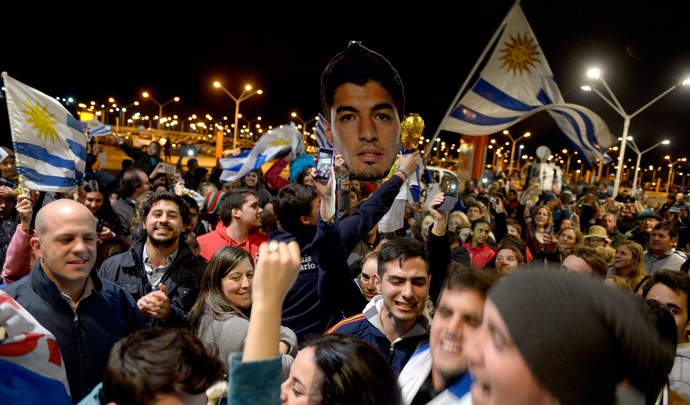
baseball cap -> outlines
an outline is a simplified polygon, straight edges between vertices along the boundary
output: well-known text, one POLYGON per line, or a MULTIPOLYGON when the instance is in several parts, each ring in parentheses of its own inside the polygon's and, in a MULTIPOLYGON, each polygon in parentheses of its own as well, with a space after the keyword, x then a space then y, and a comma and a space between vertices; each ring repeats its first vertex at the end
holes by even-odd
POLYGON ((654 211, 650 210, 645 210, 641 212, 638 217, 639 219, 650 218, 648 217, 654 218, 658 220, 660 220, 660 216, 654 211))

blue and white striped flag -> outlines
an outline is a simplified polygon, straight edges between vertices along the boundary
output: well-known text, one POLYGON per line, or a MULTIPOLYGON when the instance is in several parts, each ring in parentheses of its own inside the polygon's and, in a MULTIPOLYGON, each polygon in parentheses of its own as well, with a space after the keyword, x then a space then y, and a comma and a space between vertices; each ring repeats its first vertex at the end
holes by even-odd
POLYGON ((90 142, 93 137, 100 136, 104 136, 112 134, 111 127, 100 122, 96 117, 92 119, 83 123, 85 130, 87 131, 88 137, 87 141, 90 142))
POLYGON ((302 134, 295 126, 293 122, 289 125, 282 125, 278 128, 274 128, 262 135, 256 145, 251 149, 230 157, 220 159, 220 164, 223 170, 219 180, 226 181, 233 181, 241 178, 248 173, 259 168, 265 163, 278 155, 291 149, 295 157, 306 152, 302 140, 302 134))
POLYGON ((565 103, 548 64, 529 24, 517 1, 506 17, 505 27, 476 83, 466 92, 441 123, 440 129, 468 135, 486 135, 498 132, 541 111, 547 111, 570 141, 590 163, 603 158, 603 152, 616 141, 605 122, 596 114, 583 106, 565 103))
POLYGON ((316 122, 314 131, 319 148, 326 148, 333 149, 331 142, 329 142, 325 135, 325 117, 319 112, 316 122))
POLYGON ((72 116, 68 110, 55 99, 10 77, 3 71, 2 76, 6 91, 7 106, 19 180, 24 187, 34 190, 56 192, 74 192, 80 183, 86 167, 86 139, 81 122, 72 116))

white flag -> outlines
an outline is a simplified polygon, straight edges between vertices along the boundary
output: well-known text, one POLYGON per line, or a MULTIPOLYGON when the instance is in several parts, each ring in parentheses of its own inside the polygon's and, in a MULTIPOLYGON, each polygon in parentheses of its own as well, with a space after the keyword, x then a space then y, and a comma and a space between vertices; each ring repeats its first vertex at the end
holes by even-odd
POLYGON ((87 132, 88 136, 88 141, 90 141, 93 137, 110 135, 112 132, 111 127, 102 123, 96 118, 92 118, 92 119, 84 123, 83 124, 87 132))
POLYGON ((6 91, 7 105, 19 180, 25 187, 34 190, 56 192, 75 192, 83 176, 86 166, 86 139, 81 122, 72 116, 69 111, 55 99, 12 78, 4 71, 2 75, 6 91))
POLYGON ((295 126, 293 122, 288 125, 282 125, 267 132, 262 135, 256 145, 250 150, 245 151, 237 155, 221 159, 220 164, 223 170, 219 180, 226 181, 233 181, 241 178, 251 171, 259 169, 263 164, 272 159, 281 153, 291 149, 295 156, 302 154, 305 150, 302 140, 302 134, 295 126))
POLYGON ((616 141, 604 121, 597 114, 582 106, 565 103, 544 55, 517 1, 508 14, 502 34, 496 43, 493 52, 472 88, 465 94, 442 121, 440 129, 467 135, 486 135, 498 132, 541 111, 547 111, 572 143, 588 161, 593 162, 603 158, 603 151, 616 141))

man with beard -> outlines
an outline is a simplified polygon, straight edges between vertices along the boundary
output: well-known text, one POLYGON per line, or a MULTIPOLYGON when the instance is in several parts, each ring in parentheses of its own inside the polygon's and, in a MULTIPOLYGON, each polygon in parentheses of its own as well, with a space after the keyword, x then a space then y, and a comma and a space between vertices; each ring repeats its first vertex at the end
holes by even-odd
POLYGON ((321 96, 322 108, 326 119, 324 123, 326 138, 333 144, 336 151, 342 155, 349 170, 350 178, 368 181, 380 180, 387 175, 395 160, 401 145, 400 132, 405 100, 402 81, 397 72, 383 56, 370 50, 357 41, 351 41, 345 50, 332 58, 321 77, 321 96))
POLYGON ((110 257, 104 261, 100 268, 99 275, 120 285, 133 296, 148 326, 160 325, 165 326, 186 327, 188 313, 195 302, 199 291, 200 280, 207 262, 200 256, 196 257, 182 237, 185 225, 191 223, 189 207, 181 197, 169 192, 160 192, 152 195, 142 206, 140 221, 143 225, 145 234, 132 245, 128 251, 110 257))

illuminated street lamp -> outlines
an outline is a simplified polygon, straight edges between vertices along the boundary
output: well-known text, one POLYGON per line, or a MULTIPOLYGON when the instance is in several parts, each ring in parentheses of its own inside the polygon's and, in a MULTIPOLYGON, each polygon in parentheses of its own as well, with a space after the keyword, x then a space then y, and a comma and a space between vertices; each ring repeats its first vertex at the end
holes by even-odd
POLYGON ((587 71, 587 75, 591 78, 601 81, 607 92, 610 97, 607 97, 599 91, 596 87, 586 86, 580 87, 586 91, 592 91, 605 101, 610 106, 624 119, 623 133, 621 142, 620 153, 618 159, 618 165, 613 190, 613 197, 617 196, 620 184, 620 181, 624 163, 624 157, 628 136, 628 132, 631 119, 644 110, 675 89, 679 85, 686 85, 690 84, 690 78, 686 79, 679 83, 675 84, 652 100, 640 108, 632 114, 627 114, 618 100, 613 93, 601 74, 600 70, 596 68, 592 68, 587 71))
POLYGON ((508 136, 510 139, 512 143, 510 159, 509 166, 509 170, 508 175, 510 176, 513 170, 514 155, 515 153, 516 143, 520 141, 521 139, 526 138, 531 136, 531 132, 526 132, 521 136, 516 139, 514 139, 508 130, 503 130, 503 134, 508 136))
POLYGON ((256 94, 261 94, 264 92, 261 90, 256 90, 252 91, 252 86, 248 84, 244 86, 243 90, 239 97, 235 97, 232 93, 230 93, 220 82, 217 81, 213 82, 213 87, 222 89, 225 93, 235 101, 235 116, 234 120, 233 141, 233 150, 236 150, 237 146, 238 127, 239 111, 239 106, 241 102, 247 99, 256 94))
POLYGON ((119 113, 119 121, 116 122, 116 133, 119 133, 119 125, 125 126, 124 118, 127 117, 125 113, 128 108, 132 106, 138 106, 140 102, 134 101, 131 105, 123 106, 117 103, 114 98, 110 97, 108 100, 112 105, 119 113))
POLYGON ((143 92, 142 95, 145 98, 150 98, 155 104, 159 106, 159 110, 158 119, 157 129, 160 130, 160 127, 161 121, 163 117, 163 107, 168 104, 174 102, 179 102, 181 98, 177 97, 177 96, 163 103, 160 103, 155 99, 147 92, 143 92))
MULTIPOLYGON (((670 192, 669 191, 675 164, 687 161, 687 158, 681 158, 669 164, 669 175, 668 177, 666 189, 666 193, 670 192)), ((664 159, 671 161, 671 160, 670 156, 666 155, 664 159)))
POLYGON ((664 140, 648 148, 641 152, 640 153, 639 149, 632 138, 633 137, 629 137, 628 140, 630 142, 630 146, 637 154, 637 162, 635 167, 634 176, 633 182, 632 195, 635 196, 637 191, 637 186, 638 172, 640 169, 641 158, 643 154, 663 144, 665 145, 670 144, 670 140, 664 140))

